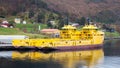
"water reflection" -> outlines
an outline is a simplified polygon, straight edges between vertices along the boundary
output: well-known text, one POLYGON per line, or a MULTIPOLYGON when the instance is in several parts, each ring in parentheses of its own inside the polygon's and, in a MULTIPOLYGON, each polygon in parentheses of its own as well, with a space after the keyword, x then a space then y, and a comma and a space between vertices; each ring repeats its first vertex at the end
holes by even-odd
MULTIPOLYGON (((0 55, 1 57, 8 57, 10 59, 11 57, 11 60, 6 59, 4 58, 5 59, 2 58, 2 62, 3 60, 5 65, 6 64, 9 62, 11 64, 8 64, 9 68, 10 68, 11 65, 11 68, 16 68, 16 64, 17 66, 17 68, 29 68, 27 67, 32 68, 41 68, 39 67, 44 68, 93 68, 98 64, 102 62, 101 60, 103 60, 103 55, 104 57, 103 50, 101 49, 99 50, 83 51, 79 51, 59 52, 46 53, 38 52, 19 52, 15 51, 11 52, 8 52, 7 55, 0 55)), ((1 68, 1 64, 0 63, 0 68, 1 68)), ((3 54, 2 52, 1 54, 3 54)), ((5 67, 7 68, 7 66, 5 67)))

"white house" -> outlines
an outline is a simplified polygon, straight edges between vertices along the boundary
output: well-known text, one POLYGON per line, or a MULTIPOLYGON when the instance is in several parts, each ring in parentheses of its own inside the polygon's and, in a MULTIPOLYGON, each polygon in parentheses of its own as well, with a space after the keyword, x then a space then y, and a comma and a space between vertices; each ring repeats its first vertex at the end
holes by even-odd
POLYGON ((21 19, 19 18, 15 18, 14 21, 15 23, 20 24, 21 23, 21 19))

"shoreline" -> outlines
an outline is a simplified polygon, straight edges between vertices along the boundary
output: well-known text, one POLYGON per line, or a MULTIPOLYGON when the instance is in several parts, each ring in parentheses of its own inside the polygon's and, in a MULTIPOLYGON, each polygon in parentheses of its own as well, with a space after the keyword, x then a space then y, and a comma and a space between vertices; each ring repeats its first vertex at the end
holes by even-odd
POLYGON ((104 40, 109 40, 120 39, 120 35, 119 37, 105 37, 104 40))

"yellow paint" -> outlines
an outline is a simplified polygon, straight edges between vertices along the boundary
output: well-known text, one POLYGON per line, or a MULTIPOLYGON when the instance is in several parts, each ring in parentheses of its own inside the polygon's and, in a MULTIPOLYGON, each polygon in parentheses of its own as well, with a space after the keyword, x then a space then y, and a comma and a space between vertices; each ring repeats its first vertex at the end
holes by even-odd
POLYGON ((78 30, 74 27, 70 25, 67 25, 63 27, 62 28, 60 31, 60 36, 59 38, 43 39, 15 39, 12 41, 12 45, 16 47, 22 46, 33 47, 52 47, 52 48, 60 46, 77 46, 90 45, 99 44, 103 44, 104 38, 104 32, 103 32, 99 30, 98 29, 96 26, 92 25, 86 25, 80 30, 78 30))
POLYGON ((24 52, 26 53, 14 52, 12 54, 12 59, 30 59, 31 60, 42 61, 40 60, 45 61, 46 60, 47 61, 51 59, 51 60, 59 62, 63 65, 65 65, 62 67, 67 68, 75 68, 77 63, 79 65, 82 61, 82 64, 84 60, 85 64, 82 66, 87 66, 87 68, 92 68, 97 64, 103 59, 104 54, 102 49, 99 50, 95 50, 85 51, 78 51, 64 52, 55 52, 44 54, 46 53, 36 52, 24 52))

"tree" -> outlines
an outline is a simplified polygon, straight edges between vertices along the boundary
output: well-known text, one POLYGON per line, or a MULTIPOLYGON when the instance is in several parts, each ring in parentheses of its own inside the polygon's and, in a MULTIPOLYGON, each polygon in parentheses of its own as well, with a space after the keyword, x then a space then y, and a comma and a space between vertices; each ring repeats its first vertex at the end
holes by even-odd
POLYGON ((48 21, 47 25, 49 28, 53 28, 53 25, 49 22, 48 21))
POLYGON ((58 22, 58 27, 57 28, 61 29, 63 26, 69 24, 65 21, 67 20, 61 17, 60 18, 58 22))
POLYGON ((62 29, 60 28, 64 26, 64 24, 63 20, 60 20, 58 24, 60 26, 57 28, 62 29))
POLYGON ((45 13, 41 13, 39 14, 38 14, 37 18, 37 22, 43 23, 45 21, 43 20, 44 18, 45 13))
POLYGON ((81 17, 80 19, 76 19, 76 21, 74 21, 80 25, 85 25, 86 21, 85 17, 81 17))
MULTIPOLYGON (((38 8, 47 8, 47 4, 41 0, 34 0, 34 4, 37 5, 38 8)), ((32 0, 31 2, 33 2, 32 0)))
POLYGON ((33 17, 34 16, 34 12, 35 11, 31 10, 29 12, 29 18, 33 17))
POLYGON ((51 15, 49 13, 45 13, 44 18, 44 23, 47 23, 49 19, 49 15, 51 15))
POLYGON ((78 18, 74 21, 80 25, 81 24, 80 19, 79 20, 78 18))
POLYGON ((86 21, 85 17, 81 17, 80 21, 80 25, 85 25, 86 21))

